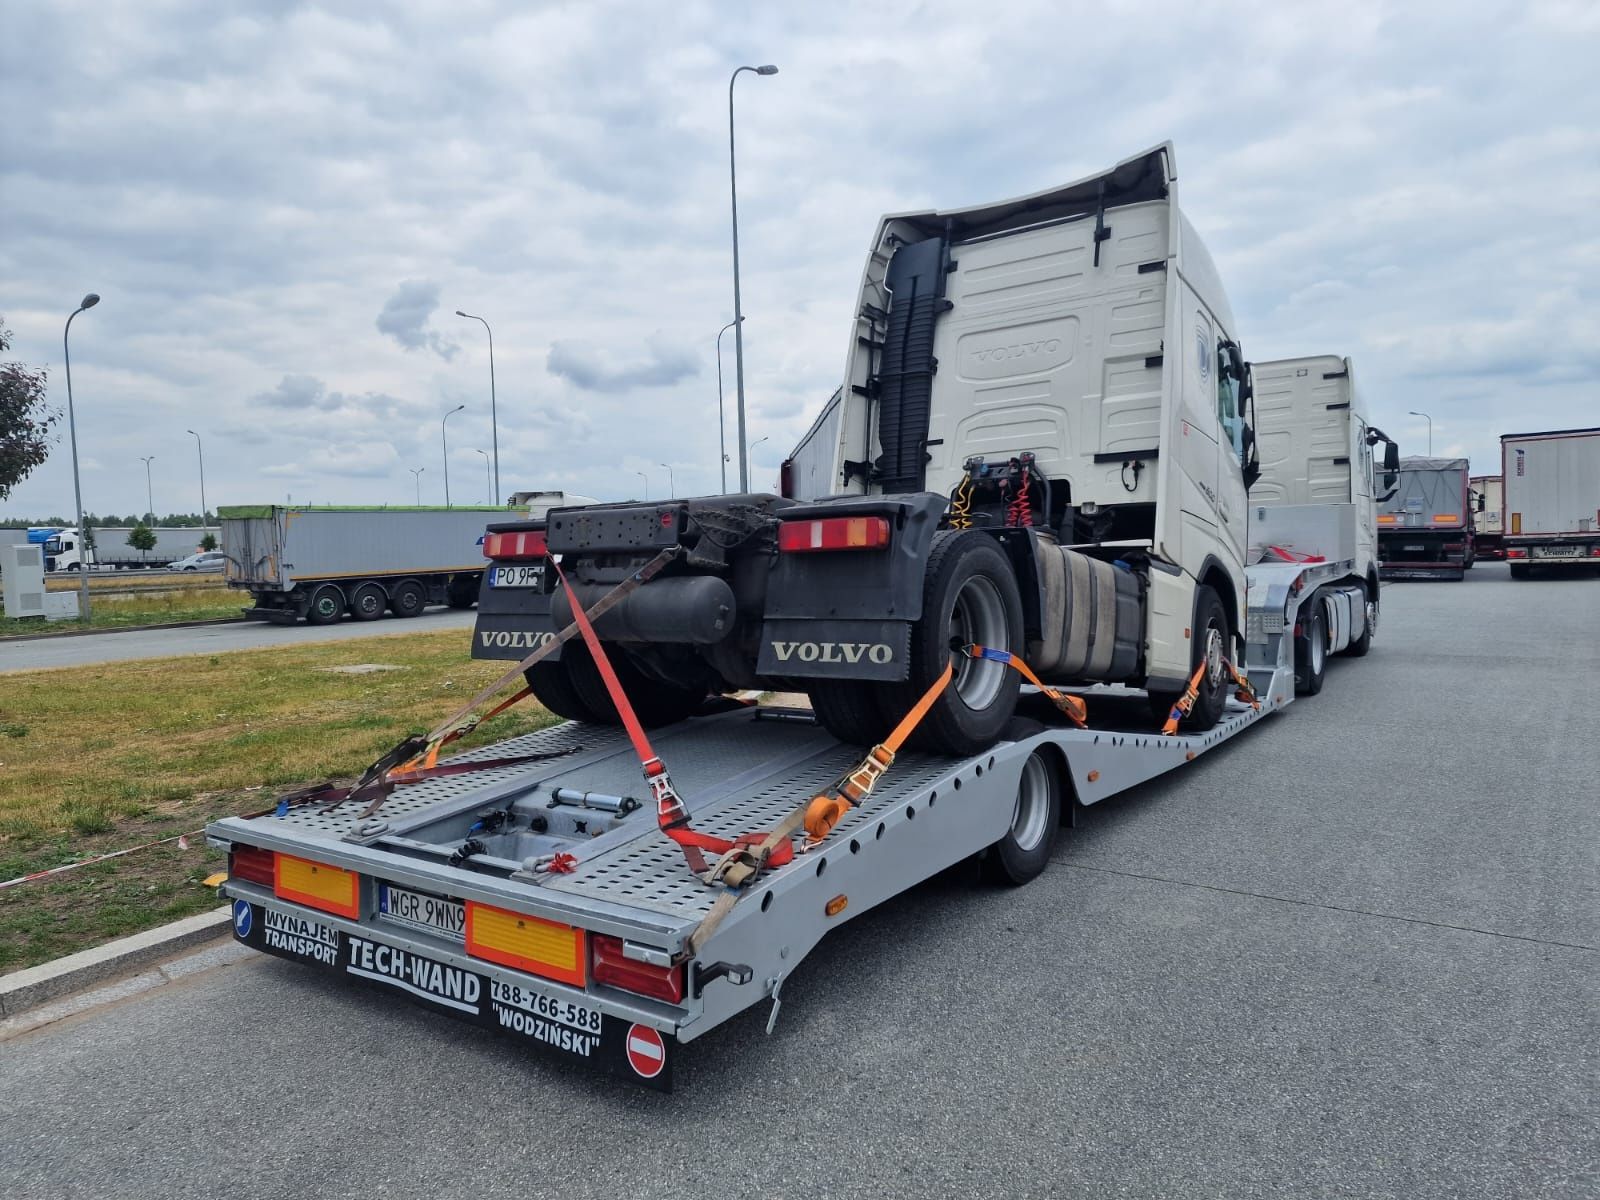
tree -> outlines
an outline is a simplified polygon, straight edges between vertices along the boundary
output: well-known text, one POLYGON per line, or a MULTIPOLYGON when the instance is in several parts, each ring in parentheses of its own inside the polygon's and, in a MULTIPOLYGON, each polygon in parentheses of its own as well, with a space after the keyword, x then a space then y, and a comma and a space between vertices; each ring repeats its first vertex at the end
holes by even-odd
POLYGON ((131 530, 126 540, 128 545, 134 549, 144 553, 154 549, 157 540, 154 532, 141 522, 131 530))
POLYGON ((202 550, 208 552, 216 550, 218 545, 216 537, 208 531, 201 540, 200 545, 202 550))
MULTIPOLYGON (((55 439, 52 429, 62 414, 45 403, 47 371, 32 369, 19 362, 0 362, 0 501, 7 499, 14 487, 45 461, 55 439)), ((0 355, 9 349, 11 335, 0 316, 0 355)))

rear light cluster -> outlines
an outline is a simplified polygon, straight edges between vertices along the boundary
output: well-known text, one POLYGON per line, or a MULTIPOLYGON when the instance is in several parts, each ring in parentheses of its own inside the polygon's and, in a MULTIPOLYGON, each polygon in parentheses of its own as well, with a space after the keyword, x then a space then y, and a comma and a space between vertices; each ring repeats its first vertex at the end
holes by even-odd
POLYGON ((275 885, 275 857, 272 852, 254 847, 234 845, 229 852, 229 876, 270 888, 275 885))
POLYGON ((788 521, 780 526, 778 538, 779 549, 783 552, 804 552, 883 548, 890 544, 890 529, 888 520, 883 517, 845 517, 788 521))
POLYGON ((494 560, 513 560, 540 559, 548 557, 547 539, 545 531, 526 531, 528 532, 487 533, 484 540, 484 557, 494 560))
POLYGON ((685 966, 681 963, 674 965, 658 965, 627 957, 622 939, 605 935, 596 934, 591 936, 594 982, 672 1003, 680 1003, 685 995, 685 966))
POLYGON ((1526 559, 1528 556, 1528 549, 1512 547, 1505 550, 1505 555, 1507 559, 1526 559))

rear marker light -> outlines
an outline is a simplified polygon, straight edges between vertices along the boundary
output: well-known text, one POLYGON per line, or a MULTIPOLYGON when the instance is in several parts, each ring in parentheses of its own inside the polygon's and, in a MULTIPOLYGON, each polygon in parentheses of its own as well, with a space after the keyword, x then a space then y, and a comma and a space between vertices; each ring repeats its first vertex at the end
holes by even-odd
POLYGON ((1505 552, 1507 559, 1522 559, 1527 557, 1528 553, 1526 549, 1518 548, 1508 548, 1505 552))
POLYGON ((469 901, 465 911, 465 946, 469 955, 550 979, 582 987, 586 981, 583 932, 574 927, 530 915, 469 901))
POLYGON ((259 848, 235 845, 230 851, 228 876, 272 889, 275 881, 275 866, 273 853, 259 848))
POLYGON ((847 895, 841 894, 830 899, 825 906, 825 915, 830 918, 845 910, 848 904, 847 895))
POLYGON ((685 994, 685 970, 683 964, 663 966, 643 962, 627 957, 622 939, 594 933, 591 937, 594 983, 612 986, 633 993, 673 1003, 680 1003, 685 994))
POLYGON ((547 538, 545 531, 486 534, 484 541, 484 557, 495 560, 540 559, 548 557, 547 538))
POLYGON ((842 517, 784 522, 779 529, 779 550, 785 552, 801 552, 883 548, 890 544, 889 520, 882 517, 842 517))
POLYGON ((276 855, 276 874, 274 890, 278 897, 351 919, 359 919, 359 876, 352 872, 282 853, 276 855))

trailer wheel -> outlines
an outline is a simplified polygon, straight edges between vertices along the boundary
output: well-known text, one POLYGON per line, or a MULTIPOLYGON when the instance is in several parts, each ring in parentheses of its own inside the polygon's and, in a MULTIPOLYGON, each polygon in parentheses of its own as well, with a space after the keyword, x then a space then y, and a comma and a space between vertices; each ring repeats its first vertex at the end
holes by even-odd
POLYGON ((353 617, 360 621, 373 621, 383 616, 388 606, 388 598, 381 586, 374 582, 367 582, 360 585, 353 594, 350 601, 350 610, 353 617))
POLYGON ((415 580, 407 579, 395 586, 390 599, 394 614, 398 617, 407 618, 419 616, 426 606, 427 596, 422 584, 415 580))
POLYGON ((527 669, 524 674, 535 699, 546 709, 560 717, 586 723, 601 723, 606 719, 583 701, 569 679, 565 663, 565 656, 574 653, 574 646, 564 647, 562 660, 540 662, 527 669))
POLYGON ((1364 587, 1365 600, 1364 605, 1364 628, 1360 637, 1351 642, 1344 653, 1351 657, 1362 657, 1367 655, 1370 650, 1379 616, 1379 600, 1376 587, 1370 583, 1364 587))
POLYGON ((1531 568, 1530 564, 1524 563, 1513 562, 1509 564, 1509 570, 1511 579, 1521 581, 1527 580, 1531 578, 1531 568))
MULTIPOLYGON (((916 703, 943 672, 957 645, 974 644, 1021 653, 1024 639, 1020 590, 1011 563, 994 539, 980 530, 937 534, 928 560, 924 581, 922 618, 911 627, 909 676, 906 682, 879 686, 880 709, 892 724, 916 703)), ((1020 675, 1000 662, 957 656, 953 682, 931 708, 909 740, 912 747, 957 757, 978 754, 998 741, 1015 710, 1020 688, 1020 675)))
POLYGON ((454 609, 470 609, 477 601, 481 576, 469 574, 452 576, 447 587, 447 604, 454 609))
POLYGON ((1011 826, 1006 835, 989 847, 982 861, 982 873, 989 882, 1014 886, 1026 884, 1039 875, 1049 863, 1061 823, 1062 785, 1056 758, 1049 748, 1041 746, 1035 750, 1024 763, 1014 804, 1011 826))
POLYGON ((307 622, 316 625, 326 625, 338 622, 345 611, 346 603, 343 593, 336 585, 323 584, 312 592, 306 611, 307 622))
POLYGON ((1325 676, 1328 640, 1326 614, 1323 600, 1314 596, 1303 624, 1303 634, 1295 640, 1295 677, 1296 693, 1303 696, 1316 695, 1322 690, 1325 676))
MULTIPOLYGON (((613 647, 607 653, 620 683, 642 725, 652 728, 676 723, 694 714, 705 702, 707 693, 705 688, 678 688, 649 677, 619 650, 613 647)), ((565 667, 568 681, 578 699, 595 715, 592 719, 605 724, 620 725, 620 719, 600 672, 586 646, 573 642, 563 647, 560 663, 565 667)))
MULTIPOLYGON (((1205 662, 1207 669, 1201 680, 1196 701, 1182 726, 1182 732, 1203 732, 1214 727, 1225 711, 1229 680, 1223 665, 1232 638, 1227 613, 1217 592, 1208 585, 1198 585, 1195 594, 1195 636, 1192 643, 1191 672, 1205 662)), ((1182 693, 1150 691, 1149 705, 1152 716, 1159 722, 1165 721, 1182 693)))

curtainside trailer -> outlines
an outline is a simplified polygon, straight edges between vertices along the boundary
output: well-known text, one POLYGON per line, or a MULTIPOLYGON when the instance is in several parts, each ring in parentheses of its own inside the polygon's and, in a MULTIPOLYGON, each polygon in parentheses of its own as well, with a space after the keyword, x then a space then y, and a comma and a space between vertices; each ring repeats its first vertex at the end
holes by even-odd
POLYGON ((475 602, 485 569, 482 544, 487 523, 522 513, 494 507, 366 507, 262 505, 219 508, 227 585, 249 592, 256 603, 249 616, 291 622, 303 617, 312 624, 334 624, 347 614, 357 620, 374 620, 391 611, 397 617, 417 617, 429 604, 468 609, 475 602))

